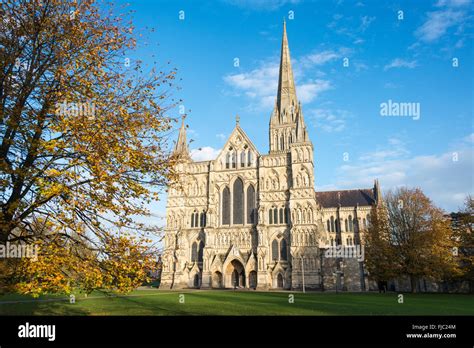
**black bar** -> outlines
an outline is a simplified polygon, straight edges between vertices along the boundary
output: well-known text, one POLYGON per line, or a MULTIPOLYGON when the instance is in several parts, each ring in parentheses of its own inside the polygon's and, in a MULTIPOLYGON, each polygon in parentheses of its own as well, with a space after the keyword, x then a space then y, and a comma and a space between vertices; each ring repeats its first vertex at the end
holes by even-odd
POLYGON ((139 345, 152 344, 157 346, 183 344, 191 346, 200 345, 218 345, 223 347, 233 343, 237 336, 242 345, 251 344, 263 345, 272 344, 282 344, 291 347, 301 344, 314 346, 318 344, 333 345, 407 345, 445 345, 454 346, 463 345, 471 347, 474 341, 474 317, 464 316, 414 316, 410 317, 394 316, 323 316, 313 317, 289 316, 273 317, 259 316, 219 317, 215 316, 203 317, 196 316, 166 317, 120 317, 116 316, 98 317, 85 317, 69 316, 65 317, 45 316, 2 316, 0 320, 0 347, 5 347, 38 343, 50 345, 114 345, 123 344, 135 346, 139 345), (49 342, 47 338, 18 338, 19 326, 27 323, 39 325, 55 325, 55 342, 49 342), (426 333, 456 334, 456 338, 407 338, 407 334, 426 333), (426 326, 425 331, 419 328, 426 326), (414 330, 413 325, 419 327, 414 330))

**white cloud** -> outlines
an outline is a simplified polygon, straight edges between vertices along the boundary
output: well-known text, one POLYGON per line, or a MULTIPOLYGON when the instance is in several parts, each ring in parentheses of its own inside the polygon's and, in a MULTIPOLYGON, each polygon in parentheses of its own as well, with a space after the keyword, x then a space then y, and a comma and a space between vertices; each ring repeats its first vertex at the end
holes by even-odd
POLYGON ((417 64, 416 60, 410 61, 405 60, 400 58, 395 58, 397 59, 392 60, 389 64, 385 65, 384 70, 387 70, 393 68, 401 68, 403 67, 411 69, 415 68, 417 65, 417 64))
POLYGON ((317 79, 317 80, 306 83, 296 87, 299 100, 303 103, 308 103, 315 99, 321 93, 332 88, 331 82, 327 80, 317 79))
POLYGON ((434 42, 441 38, 452 26, 457 28, 456 32, 458 33, 462 32, 463 27, 465 23, 469 18, 467 15, 468 7, 472 0, 439 0, 435 5, 437 10, 426 14, 427 20, 415 31, 415 35, 422 41, 428 43, 434 42))
POLYGON ((328 133, 339 132, 345 129, 346 125, 346 120, 351 114, 347 111, 339 109, 331 110, 333 109, 312 109, 307 113, 309 121, 313 123, 314 127, 328 133))
POLYGON ((220 151, 220 149, 215 149, 211 147, 208 146, 196 149, 192 149, 190 153, 191 156, 194 161, 202 161, 215 160, 218 155, 220 151))
POLYGON ((439 154, 411 156, 405 145, 397 139, 392 139, 386 148, 377 150, 371 153, 361 156, 355 164, 341 166, 338 170, 335 186, 340 188, 369 187, 373 186, 373 179, 378 178, 384 191, 402 186, 419 187, 440 207, 452 212, 462 205, 465 196, 473 191, 474 152, 472 146, 474 139, 474 133, 463 139, 450 150, 439 154))
MULTIPOLYGON (((260 67, 247 72, 224 76, 224 81, 236 91, 244 95, 254 101, 252 107, 258 109, 271 109, 274 105, 278 86, 279 64, 273 61, 261 63, 260 67)), ((299 100, 303 103, 311 102, 323 92, 332 88, 330 81, 321 79, 317 79, 298 83, 296 87, 299 100)), ((304 75, 303 70, 295 70, 295 75, 304 75)))
POLYGON ((415 33, 417 37, 421 40, 425 42, 432 42, 437 40, 446 33, 449 28, 460 24, 464 21, 465 17, 465 12, 460 10, 447 9, 428 13, 428 17, 425 23, 420 27, 419 27, 415 33))
POLYGON ((224 76, 224 81, 231 86, 237 91, 256 101, 259 108, 269 108, 273 106, 277 90, 279 70, 279 64, 275 62, 263 62, 259 68, 251 70, 250 72, 234 74, 224 76))
POLYGON ((310 54, 305 56, 301 59, 301 63, 306 66, 317 65, 322 65, 333 60, 338 59, 341 55, 338 53, 332 50, 326 50, 321 52, 310 54))

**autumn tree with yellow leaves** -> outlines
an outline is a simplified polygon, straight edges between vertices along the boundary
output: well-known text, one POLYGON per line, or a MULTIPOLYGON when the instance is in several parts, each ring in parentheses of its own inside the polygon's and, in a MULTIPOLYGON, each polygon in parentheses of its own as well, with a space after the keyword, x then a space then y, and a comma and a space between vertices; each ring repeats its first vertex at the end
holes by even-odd
POLYGON ((382 205, 373 209, 370 218, 370 226, 365 236, 367 266, 369 273, 374 275, 377 280, 387 280, 399 277, 409 277, 412 291, 416 293, 418 280, 425 278, 437 281, 445 279, 448 275, 454 276, 462 273, 456 251, 459 246, 459 242, 454 233, 449 220, 445 218, 443 211, 435 206, 427 196, 419 189, 400 188, 385 194, 382 205))
POLYGON ((158 197, 159 190, 172 180, 174 159, 170 157, 166 137, 175 120, 167 114, 179 101, 172 98, 176 69, 152 67, 148 72, 133 55, 137 40, 129 13, 118 14, 125 9, 113 9, 110 4, 101 5, 89 0, 3 0, 0 6, 0 242, 38 243, 41 249, 37 262, 26 260, 15 262, 15 273, 2 278, 13 280, 19 291, 37 294, 47 291, 68 291, 74 286, 89 290, 105 287, 128 291, 147 278, 142 270, 152 257, 146 250, 148 226, 135 221, 134 217, 149 214, 145 206, 158 197))

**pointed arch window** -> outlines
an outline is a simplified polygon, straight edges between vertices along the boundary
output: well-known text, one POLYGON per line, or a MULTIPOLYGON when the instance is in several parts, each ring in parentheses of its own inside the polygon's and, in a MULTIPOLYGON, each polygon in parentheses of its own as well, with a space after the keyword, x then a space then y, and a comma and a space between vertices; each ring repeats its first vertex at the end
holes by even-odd
POLYGON ((273 261, 277 261, 279 257, 279 251, 278 242, 275 238, 272 243, 272 259, 273 261))
POLYGON ((234 150, 232 153, 232 168, 236 168, 237 156, 236 152, 234 150))
POLYGON ((203 260, 203 251, 204 245, 202 241, 198 243, 200 244, 199 245, 197 253, 197 260, 198 262, 202 262, 203 260))
POLYGON ((243 184, 242 180, 239 178, 237 179, 236 179, 233 185, 233 224, 243 224, 244 214, 244 197, 243 184))
POLYGON ((247 166, 250 167, 252 163, 252 152, 249 150, 247 154, 247 166))
POLYGON ((230 223, 230 191, 228 187, 225 187, 222 194, 222 224, 225 225, 229 225, 230 223))
POLYGON ((194 211, 191 215, 191 226, 192 228, 199 227, 199 214, 195 209, 194 211))
POLYGON ((280 208, 279 213, 279 223, 282 224, 284 223, 284 213, 283 208, 280 208))
POLYGON ((229 153, 227 153, 226 156, 226 169, 229 169, 230 167, 231 158, 231 154, 229 153))
POLYGON ((335 232, 334 218, 332 215, 330 219, 331 223, 331 232, 335 232))
POLYGON ((280 245, 280 259, 286 261, 287 259, 287 243, 285 239, 282 239, 280 245))
POLYGON ((284 215, 285 221, 284 220, 285 224, 288 224, 289 222, 289 208, 285 207, 285 217, 284 215))
POLYGON ((327 223, 327 231, 330 232, 331 231, 330 228, 330 221, 328 218, 327 223))
POLYGON ((273 224, 273 209, 270 208, 268 212, 269 214, 268 219, 269 217, 269 224, 273 224))
POLYGON ((245 167, 245 162, 246 164, 245 157, 245 151, 242 151, 240 155, 240 167, 245 167))
POLYGON ((349 231, 352 232, 353 232, 353 226, 354 228, 353 224, 353 220, 351 215, 350 214, 348 218, 349 222, 349 231))
POLYGON ((200 227, 205 227, 206 225, 206 214, 203 210, 203 212, 201 212, 200 217, 200 227))
POLYGON ((255 190, 253 186, 254 185, 249 185, 247 189, 247 210, 246 208, 247 222, 249 224, 253 224, 256 222, 255 215, 256 215, 255 208, 255 190))
POLYGON ((273 218, 274 224, 278 224, 278 209, 276 208, 274 208, 273 212, 274 214, 273 218))
POLYGON ((193 242, 191 252, 191 262, 196 262, 198 258, 198 254, 197 243, 195 242, 193 242))

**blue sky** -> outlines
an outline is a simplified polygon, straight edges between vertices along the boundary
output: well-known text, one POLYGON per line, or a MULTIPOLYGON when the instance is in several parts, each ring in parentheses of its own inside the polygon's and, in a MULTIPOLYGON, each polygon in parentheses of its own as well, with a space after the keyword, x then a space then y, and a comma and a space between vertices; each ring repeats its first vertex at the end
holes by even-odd
MULTIPOLYGON (((325 190, 372 187, 374 178, 379 178, 383 191, 399 186, 420 187, 440 207, 449 211, 457 210, 467 193, 473 193, 473 61, 472 1, 463 0, 409 1, 299 1, 295 0, 147 1, 134 1, 129 7, 135 11, 134 24, 138 31, 152 27, 156 30, 145 37, 131 60, 167 62, 178 69, 180 91, 175 94, 182 99, 187 112, 188 136, 192 140, 193 158, 201 160, 214 158, 235 126, 235 115, 239 114, 241 126, 262 154, 268 152, 268 123, 276 95, 283 17, 287 22, 287 30, 298 98, 302 102, 305 119, 315 152, 316 190, 325 190), (389 101, 420 104, 420 117, 382 117, 379 104, 389 101), (179 19, 180 11, 184 11, 184 20, 179 19), (233 66, 237 57, 240 66, 233 66), (345 57, 350 65, 343 66, 345 57)), ((155 214, 163 217, 165 201, 152 207, 155 214)))

